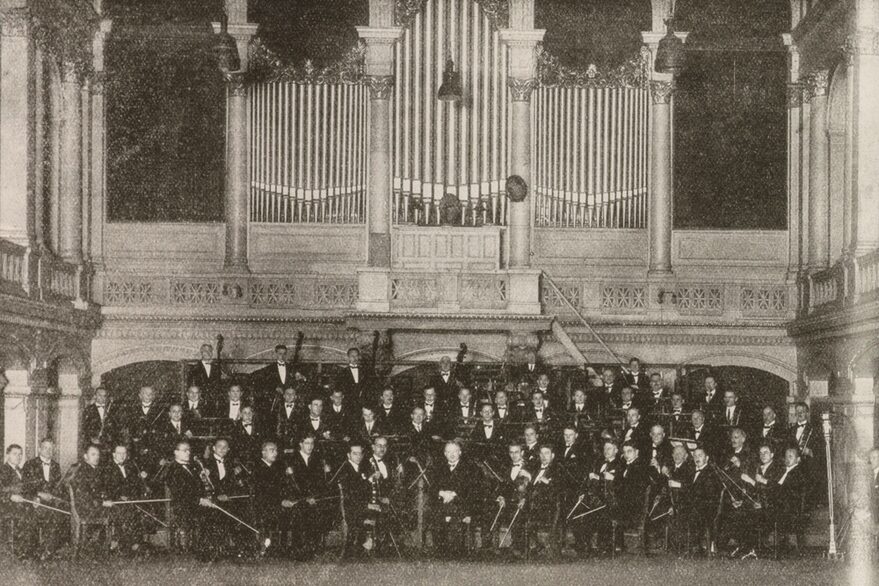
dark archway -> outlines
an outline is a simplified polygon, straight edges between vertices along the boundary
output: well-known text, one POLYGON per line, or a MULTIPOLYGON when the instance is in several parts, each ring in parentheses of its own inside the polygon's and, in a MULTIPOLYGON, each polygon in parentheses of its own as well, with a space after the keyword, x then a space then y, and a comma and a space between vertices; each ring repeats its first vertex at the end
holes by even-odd
POLYGON ((181 397, 182 387, 181 368, 180 363, 169 361, 144 361, 130 364, 116 368, 105 373, 101 377, 101 386, 108 390, 114 402, 124 405, 130 404, 136 401, 139 389, 143 386, 150 386, 155 390, 157 400, 162 404, 181 397))
POLYGON ((739 366, 690 366, 681 379, 681 387, 688 395, 687 399, 692 402, 697 401, 703 393, 705 376, 711 375, 715 377, 720 391, 728 389, 736 390, 749 409, 756 411, 767 405, 772 405, 782 422, 787 420, 787 401, 789 390, 789 382, 781 377, 759 369, 739 366))

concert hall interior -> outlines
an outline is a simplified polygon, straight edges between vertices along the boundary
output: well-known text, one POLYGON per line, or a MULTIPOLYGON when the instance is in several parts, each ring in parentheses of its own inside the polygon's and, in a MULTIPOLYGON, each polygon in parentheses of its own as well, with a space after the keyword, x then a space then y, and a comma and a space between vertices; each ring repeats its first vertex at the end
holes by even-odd
POLYGON ((344 580, 410 581, 408 563, 447 564, 467 583, 499 561, 517 562, 509 581, 532 583, 533 568, 571 563, 613 581, 630 559, 647 582, 675 562, 723 584, 724 572, 869 585, 879 536, 879 51, 879 0, 0 0, 0 429, 5 457, 0 469, 0 565, 11 572, 54 567, 43 581, 87 581, 87 563, 113 556, 112 569, 153 563, 139 581, 157 581, 167 560, 240 564, 256 572, 356 560, 344 580), (404 564, 400 575, 376 578, 375 560, 404 564))

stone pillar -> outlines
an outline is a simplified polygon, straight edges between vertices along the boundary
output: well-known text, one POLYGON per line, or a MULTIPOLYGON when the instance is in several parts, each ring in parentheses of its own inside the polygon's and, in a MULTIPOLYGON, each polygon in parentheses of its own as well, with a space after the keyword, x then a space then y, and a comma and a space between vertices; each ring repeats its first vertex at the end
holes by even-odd
POLYGON ((0 236, 23 246, 32 246, 35 232, 32 190, 33 162, 31 155, 33 146, 33 131, 31 111, 33 99, 33 87, 32 80, 34 56, 33 44, 29 36, 29 22, 27 9, 14 9, 0 13, 0 236))
MULTIPOLYGON (((224 6, 228 17, 228 32, 236 41, 241 67, 239 71, 226 73, 226 128, 224 210, 226 228, 224 270, 233 273, 249 273, 247 257, 249 174, 249 128, 247 116, 248 103, 244 75, 248 68, 250 42, 258 26, 247 22, 247 0, 225 0, 224 6)), ((215 22, 212 27, 217 34, 221 29, 221 23, 215 22)))
POLYGON ((858 29, 846 42, 848 61, 849 93, 851 120, 850 125, 852 151, 851 180, 851 191, 853 202, 853 228, 851 252, 857 256, 879 248, 879 165, 875 162, 879 151, 879 110, 876 106, 876 97, 879 93, 879 24, 872 12, 875 8, 871 3, 865 3, 858 8, 858 29))
POLYGON ((510 0, 510 28, 500 32, 501 41, 509 48, 509 64, 508 83, 510 90, 511 123, 510 130, 510 174, 521 176, 528 188, 528 196, 521 202, 509 201, 509 268, 514 269, 527 269, 531 266, 533 189, 531 174, 531 94, 538 84, 537 79, 536 46, 544 38, 545 30, 534 28, 534 11, 533 0, 510 0))
POLYGON ((91 104, 90 138, 91 148, 90 156, 91 178, 90 190, 91 194, 89 254, 93 266, 99 269, 103 269, 103 231, 105 222, 106 202, 105 188, 106 184, 106 125, 104 87, 105 77, 104 56, 105 40, 111 29, 111 20, 102 20, 93 40, 93 74, 90 86, 91 92, 90 98, 91 104))
POLYGON ((369 0, 369 27, 357 27, 358 35, 366 43, 365 72, 370 94, 370 106, 368 134, 369 163, 367 186, 367 225, 368 229, 367 262, 369 267, 383 269, 391 268, 390 204, 392 181, 391 152, 391 98, 394 88, 394 44, 403 35, 403 29, 395 26, 395 3, 391 0, 369 0))
POLYGON ((234 74, 226 84, 227 110, 227 123, 225 161, 225 199, 226 243, 224 269, 233 272, 249 272, 247 257, 247 236, 248 224, 247 220, 248 202, 248 137, 249 131, 247 119, 247 94, 242 75, 234 74))
POLYGON ((788 279, 794 282, 803 264, 801 244, 801 214, 802 196, 800 176, 802 172, 801 150, 802 140, 801 130, 802 122, 802 87, 799 83, 799 54, 790 34, 782 34, 783 42, 788 48, 787 122, 787 185, 789 249, 788 254, 788 279))
POLYGON ((827 92, 829 73, 824 70, 811 74, 808 83, 808 95, 810 99, 809 188, 809 217, 810 221, 809 240, 809 264, 811 269, 821 269, 829 266, 829 207, 828 158, 829 148, 826 124, 827 108, 827 92))
POLYGON ((75 374, 58 374, 58 390, 59 396, 57 406, 57 417, 55 423, 55 438, 58 449, 58 460, 63 470, 71 464, 77 461, 79 457, 79 434, 81 411, 81 401, 82 391, 80 387, 79 376, 75 374))
POLYGON ((29 422, 29 409, 32 390, 30 383, 28 370, 22 369, 11 369, 4 372, 8 382, 3 391, 4 425, 4 448, 13 443, 20 445, 25 450, 25 454, 29 454, 28 448, 34 445, 35 439, 30 432, 31 426, 29 422))
POLYGON ((652 123, 652 135, 650 168, 651 172, 649 226, 650 242, 649 275, 662 275, 672 273, 671 252, 672 218, 672 117, 673 80, 651 80, 652 109, 650 115, 652 123))
POLYGON ((82 156, 81 152, 82 132, 81 75, 80 66, 73 62, 63 62, 61 90, 60 151, 60 247, 58 252, 63 259, 78 265, 82 260, 82 156))

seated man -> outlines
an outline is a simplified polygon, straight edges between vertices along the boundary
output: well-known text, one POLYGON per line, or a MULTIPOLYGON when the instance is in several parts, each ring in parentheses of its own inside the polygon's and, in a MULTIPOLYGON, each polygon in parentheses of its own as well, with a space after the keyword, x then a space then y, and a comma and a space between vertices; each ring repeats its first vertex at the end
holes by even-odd
MULTIPOLYGON (((104 488, 102 480, 102 473, 98 466, 100 462, 100 449, 95 445, 88 445, 82 455, 82 460, 77 466, 70 481, 73 497, 72 505, 75 506, 76 512, 81 520, 90 523, 102 522, 108 518, 108 508, 112 505, 112 501, 104 498, 104 488)), ((75 545, 81 547, 90 536, 82 533, 79 537, 80 543, 75 545)))
MULTIPOLYGON (((494 529, 498 535, 497 544, 501 548, 509 544, 514 555, 518 557, 524 556, 526 547, 525 532, 526 521, 524 512, 532 475, 528 470, 523 455, 522 447, 519 442, 514 440, 508 446, 509 462, 502 472, 502 481, 497 484, 495 498, 498 508, 493 511, 494 517, 492 521, 496 523, 494 529)), ((492 527, 488 526, 489 531, 483 538, 483 543, 491 537, 492 527)))
POLYGON ((432 486, 432 495, 434 514, 433 526, 434 546, 440 557, 461 558, 465 552, 465 539, 474 514, 473 497, 476 474, 472 467, 461 460, 461 446, 456 441, 446 442, 444 450, 445 462, 441 462, 437 468, 432 486))
POLYGON ((20 559, 25 558, 27 554, 25 546, 28 533, 28 524, 31 520, 31 505, 22 502, 23 476, 21 466, 23 450, 19 444, 10 444, 7 448, 5 454, 5 462, 0 468, 0 511, 0 515, 5 520, 11 520, 13 527, 12 543, 13 547, 13 554, 20 559))
POLYGON ((205 516, 205 511, 213 505, 206 492, 206 472, 191 465, 191 447, 189 441, 181 440, 174 447, 174 458, 167 468, 165 480, 170 496, 172 543, 182 551, 187 552, 194 549, 202 557, 206 552, 208 546, 204 542, 194 543, 194 538, 202 524, 205 516))
POLYGON ((695 552, 699 551, 701 541, 706 531, 708 532, 709 548, 715 537, 715 523, 721 491, 720 483, 715 472, 709 468, 709 456, 704 447, 698 447, 692 453, 695 468, 688 492, 684 495, 683 504, 683 513, 686 517, 689 531, 691 549, 695 552))
POLYGON ((253 464, 251 482, 253 497, 254 526, 260 531, 260 537, 268 537, 271 541, 269 552, 271 556, 283 546, 282 533, 287 531, 287 517, 286 512, 293 508, 294 502, 285 495, 286 481, 283 467, 278 463, 278 448, 276 443, 272 441, 264 441, 261 447, 259 460, 253 464))
MULTIPOLYGON (((53 459, 55 446, 53 440, 47 438, 41 441, 37 457, 26 462, 22 469, 23 487, 22 496, 26 499, 61 509, 66 498, 62 498, 62 477, 60 465, 53 459)), ((69 517, 44 507, 38 507, 33 510, 32 522, 28 524, 27 549, 28 556, 49 559, 55 555, 66 537, 69 526, 69 517)))
POLYGON ((529 516, 528 520, 529 534, 535 538, 531 545, 532 549, 537 549, 538 532, 543 531, 547 532, 547 551, 550 557, 556 557, 560 554, 561 544, 561 536, 559 532, 559 500, 561 495, 562 481, 560 469, 555 462, 555 450, 551 444, 543 444, 540 448, 540 464, 533 475, 529 516))
POLYGON ((608 553, 613 546, 611 542, 612 527, 611 522, 612 517, 611 513, 615 509, 617 482, 621 476, 623 464, 618 455, 619 447, 612 439, 605 439, 602 448, 602 459, 595 462, 591 467, 585 483, 579 490, 577 507, 572 507, 566 514, 570 517, 575 539, 575 547, 581 555, 590 555, 592 536, 596 535, 596 550, 608 553))
POLYGON ((794 446, 785 450, 785 468, 774 486, 770 486, 768 494, 769 502, 769 514, 778 527, 778 537, 781 549, 788 549, 788 537, 792 533, 797 536, 797 550, 803 545, 799 542, 806 523, 804 501, 807 488, 808 475, 801 463, 800 450, 794 446))
MULTIPOLYGON (((113 449, 110 462, 105 465, 102 474, 105 497, 109 503, 141 499, 147 496, 146 472, 138 470, 136 466, 129 458, 127 446, 117 442, 113 449)), ((141 547, 145 530, 145 522, 154 521, 155 513, 147 509, 148 505, 125 505, 119 506, 111 505, 109 512, 110 516, 110 524, 113 530, 113 539, 110 549, 122 552, 137 552, 141 547)))
POLYGON ((371 484, 367 476, 366 467, 363 463, 364 447, 361 443, 352 442, 348 450, 347 459, 337 477, 337 482, 343 497, 342 506, 342 517, 347 529, 345 542, 341 558, 356 557, 369 552, 373 546, 373 539, 370 534, 374 531, 375 523, 374 517, 378 504, 370 503, 371 495, 371 484))
MULTIPOLYGON (((641 451, 637 443, 627 442, 623 444, 623 453, 624 465, 616 485, 616 508, 613 514, 618 526, 615 548, 622 549, 624 545, 623 538, 623 532, 627 529, 638 528, 644 521, 647 514, 645 496, 650 483, 647 463, 640 457, 641 451)), ((642 534, 642 550, 646 553, 647 546, 646 539, 647 535, 645 530, 642 534)))

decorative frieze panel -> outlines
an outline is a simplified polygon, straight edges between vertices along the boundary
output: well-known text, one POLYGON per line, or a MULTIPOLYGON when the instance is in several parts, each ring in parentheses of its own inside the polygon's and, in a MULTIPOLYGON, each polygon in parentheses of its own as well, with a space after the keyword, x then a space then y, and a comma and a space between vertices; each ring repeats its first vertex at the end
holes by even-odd
POLYGON ((13 289, 18 290, 22 289, 26 286, 25 278, 26 249, 10 242, 3 240, 0 243, 0 280, 2 280, 4 285, 10 285, 13 289))
POLYGON ((109 280, 104 284, 103 299, 103 303, 106 305, 150 304, 158 301, 158 296, 153 283, 147 280, 142 280, 131 279, 127 280, 109 280))
POLYGON ((393 278, 390 283, 390 299, 392 306, 403 307, 431 307, 436 305, 438 293, 437 292, 437 281, 435 277, 406 276, 402 277, 393 278))
POLYGON ((698 314, 711 313, 722 313, 724 308, 723 299, 723 287, 695 286, 687 286, 677 288, 677 306, 680 313, 698 314))
POLYGON ((355 305, 358 295, 358 287, 356 282, 341 281, 337 282, 319 280, 314 283, 312 300, 313 305, 321 308, 349 308, 355 305))
POLYGON ((506 307, 507 301, 507 280, 501 277, 486 276, 484 277, 466 277, 461 279, 459 296, 461 308, 469 308, 502 309, 506 307))
POLYGON ((610 310, 644 310, 647 306, 646 288, 639 286, 623 286, 613 285, 611 286, 604 286, 601 291, 600 300, 600 308, 610 310))
POLYGON ((187 281, 172 281, 171 286, 171 302, 177 304, 185 304, 189 305, 204 304, 215 304, 221 301, 221 284, 217 282, 187 281))
POLYGON ((576 308, 581 307, 582 297, 582 293, 580 285, 576 283, 556 283, 561 294, 561 296, 554 288, 547 284, 544 284, 541 297, 544 308, 548 311, 569 311, 569 306, 565 303, 565 299, 576 308))
POLYGON ((740 302, 743 315, 748 316, 771 316, 785 313, 788 309, 788 290, 782 287, 773 288, 761 287, 743 287, 741 290, 741 297, 740 302))

